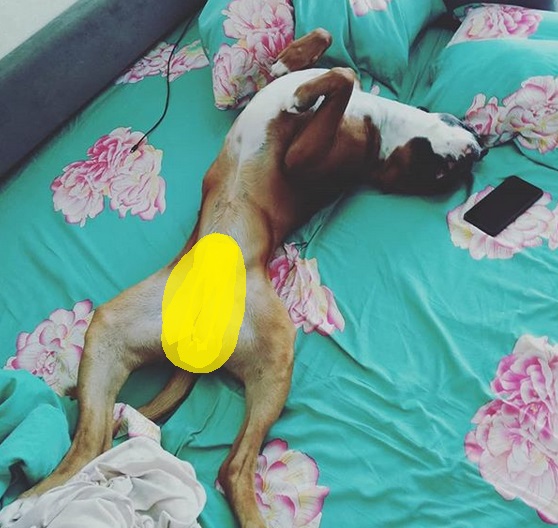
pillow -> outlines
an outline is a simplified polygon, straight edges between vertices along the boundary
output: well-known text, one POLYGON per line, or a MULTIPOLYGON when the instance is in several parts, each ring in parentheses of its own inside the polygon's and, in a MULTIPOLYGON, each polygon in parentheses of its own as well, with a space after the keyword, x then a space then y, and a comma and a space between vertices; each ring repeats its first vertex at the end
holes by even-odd
POLYGON ((545 40, 558 39, 558 13, 548 13, 543 11, 516 6, 491 3, 485 3, 467 7, 463 21, 448 45, 455 44, 459 42, 470 40, 504 39, 511 38, 529 38, 545 40))
POLYGON ((353 67, 360 75, 364 90, 370 89, 373 80, 380 81, 396 92, 399 90, 408 62, 410 48, 420 31, 431 21, 446 11, 442 0, 332 0, 324 1, 293 0, 296 20, 295 31, 295 39, 318 27, 323 27, 333 35, 333 44, 326 52, 319 64, 328 67, 339 65, 353 67))
MULTIPOLYGON (((493 4, 505 4, 525 7, 533 9, 553 11, 558 11, 558 0, 493 0, 493 4)), ((448 10, 452 11, 460 7, 472 4, 471 0, 445 0, 448 10)))
POLYGON ((212 64, 213 88, 216 106, 222 109, 243 107, 254 93, 272 80, 269 71, 271 65, 282 50, 295 38, 294 13, 296 17, 296 39, 318 27, 324 27, 332 33, 335 43, 326 53, 319 65, 325 67, 337 65, 349 66, 360 73, 364 90, 376 90, 383 85, 385 93, 394 97, 408 62, 409 49, 419 32, 431 20, 445 12, 443 0, 335 0, 328 0, 327 4, 318 1, 292 0, 209 0, 199 18, 200 34, 204 49, 212 64))
MULTIPOLYGON (((477 21, 473 38, 462 38, 469 33, 458 31, 459 36, 445 48, 433 66, 432 73, 433 83, 423 102, 431 111, 451 113, 466 120, 485 140, 486 146, 494 146, 512 140, 528 158, 558 169, 558 54, 558 14, 524 9, 513 32, 503 28, 502 33, 492 31, 494 18, 486 15, 488 9, 493 9, 493 5, 468 14, 462 25, 469 28, 471 17, 477 21), (525 30, 519 30, 522 20, 528 20, 525 30), (539 26, 535 29, 534 20, 538 20, 539 26), (545 33, 540 33, 544 21, 545 33)), ((504 11, 506 6, 497 6, 504 11)), ((495 25, 501 29, 506 25, 495 25)))
POLYGON ((221 109, 235 108, 244 106, 252 95, 273 79, 268 71, 281 51, 293 40, 294 30, 293 8, 290 0, 209 0, 200 15, 199 20, 200 35, 205 52, 212 65, 213 91, 216 106, 221 109))

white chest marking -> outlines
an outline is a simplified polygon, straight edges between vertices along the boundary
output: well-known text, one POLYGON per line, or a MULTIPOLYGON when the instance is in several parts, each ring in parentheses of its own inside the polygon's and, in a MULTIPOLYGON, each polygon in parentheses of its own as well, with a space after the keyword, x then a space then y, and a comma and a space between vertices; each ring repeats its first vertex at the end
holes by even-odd
POLYGON ((294 92, 301 84, 328 71, 324 69, 310 69, 291 73, 275 80, 255 95, 248 105, 237 118, 229 134, 230 144, 238 158, 239 162, 252 158, 263 145, 266 138, 266 132, 269 122, 279 115, 280 111, 288 111, 292 109, 294 92))

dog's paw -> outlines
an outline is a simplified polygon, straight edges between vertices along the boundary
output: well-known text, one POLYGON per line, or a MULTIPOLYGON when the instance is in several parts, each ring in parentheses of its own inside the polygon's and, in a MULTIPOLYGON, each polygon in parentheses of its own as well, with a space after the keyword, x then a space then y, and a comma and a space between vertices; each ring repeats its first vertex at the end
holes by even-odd
POLYGON ((287 74, 291 72, 290 71, 288 67, 280 60, 277 60, 272 66, 270 72, 273 77, 277 78, 287 74))
POLYGON ((0 512, 0 528, 9 528, 12 526, 22 517, 34 507, 39 497, 37 496, 31 496, 23 499, 18 499, 4 508, 0 512))
POLYGON ((324 99, 324 96, 314 97, 310 99, 303 99, 295 94, 294 94, 291 99, 287 104, 284 109, 287 112, 293 114, 301 114, 310 110, 317 108, 321 103, 324 99))
POLYGON ((285 107, 285 111, 291 114, 300 114, 304 112, 307 108, 304 108, 299 98, 295 95, 293 95, 290 101, 289 101, 285 107))

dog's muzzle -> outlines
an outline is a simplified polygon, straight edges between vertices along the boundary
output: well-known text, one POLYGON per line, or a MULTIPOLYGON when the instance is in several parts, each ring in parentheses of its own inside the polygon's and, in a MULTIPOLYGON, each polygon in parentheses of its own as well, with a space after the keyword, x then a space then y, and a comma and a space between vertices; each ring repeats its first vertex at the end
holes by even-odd
POLYGON ((439 114, 442 121, 451 126, 458 126, 468 131, 474 138, 475 142, 471 144, 470 149, 465 152, 465 156, 474 162, 483 159, 488 153, 488 148, 485 147, 483 137, 479 135, 473 127, 465 121, 450 114, 439 114))

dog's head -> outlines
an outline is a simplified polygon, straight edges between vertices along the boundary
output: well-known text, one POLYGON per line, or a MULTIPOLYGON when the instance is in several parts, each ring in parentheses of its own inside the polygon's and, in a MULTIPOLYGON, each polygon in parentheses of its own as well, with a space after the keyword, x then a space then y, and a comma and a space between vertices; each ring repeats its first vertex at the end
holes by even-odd
POLYGON ((473 181, 472 170, 473 164, 483 158, 488 152, 473 129, 463 122, 450 114, 431 114, 421 110, 425 117, 425 123, 418 128, 416 136, 394 149, 384 163, 375 180, 378 185, 383 191, 391 193, 422 195, 437 195, 451 192, 464 185, 470 194, 473 181))

